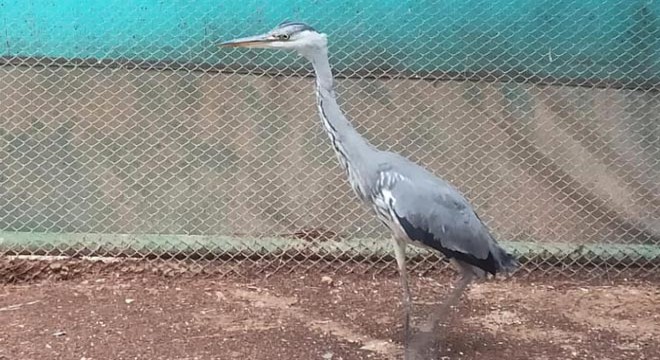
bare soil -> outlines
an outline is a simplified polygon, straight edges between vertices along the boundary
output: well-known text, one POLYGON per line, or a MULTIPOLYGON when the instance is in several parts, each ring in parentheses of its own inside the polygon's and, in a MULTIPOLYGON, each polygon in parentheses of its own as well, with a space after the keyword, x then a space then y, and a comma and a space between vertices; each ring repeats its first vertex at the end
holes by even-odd
MULTIPOLYGON (((74 271, 66 264, 67 276, 24 276, 26 272, 13 274, 19 268, 0 261, 0 353, 1 360, 48 359, 201 359, 402 359, 402 339, 400 289, 396 275, 323 274, 315 272, 216 278, 205 276, 163 276, 151 271, 74 271)), ((658 283, 620 280, 615 283, 514 278, 473 284, 442 330, 441 353, 444 359, 660 359, 660 291, 658 283)), ((412 281, 415 303, 416 323, 422 322, 432 306, 441 300, 453 280, 451 273, 414 277, 412 281)), ((62 265, 39 267, 39 273, 62 274, 62 265)))

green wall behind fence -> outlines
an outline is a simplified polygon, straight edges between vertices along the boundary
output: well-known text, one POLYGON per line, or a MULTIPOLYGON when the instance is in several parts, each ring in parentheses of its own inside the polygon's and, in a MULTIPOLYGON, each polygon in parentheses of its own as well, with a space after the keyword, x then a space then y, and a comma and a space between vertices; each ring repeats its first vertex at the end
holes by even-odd
POLYGON ((4 56, 154 60, 231 65, 246 64, 257 66, 286 66, 291 64, 262 52, 245 56, 243 52, 221 53, 213 44, 219 40, 266 30, 284 19, 303 20, 331 35, 335 67, 341 72, 370 68, 430 72, 478 71, 532 74, 542 76, 605 79, 627 83, 650 82, 656 86, 660 78, 660 0, 447 0, 427 1, 382 0, 376 1, 318 0, 313 1, 255 0, 231 1, 209 0, 105 0, 1 0, 0 4, 1 50, 4 56))

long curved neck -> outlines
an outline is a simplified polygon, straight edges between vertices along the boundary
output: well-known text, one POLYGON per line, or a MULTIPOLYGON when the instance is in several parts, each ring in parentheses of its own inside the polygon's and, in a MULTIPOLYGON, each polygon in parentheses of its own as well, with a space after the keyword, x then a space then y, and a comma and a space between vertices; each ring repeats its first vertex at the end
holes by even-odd
POLYGON ((354 182, 359 182, 360 171, 369 165, 369 154, 375 150, 366 140, 359 135, 342 112, 338 105, 334 88, 334 81, 328 59, 327 48, 322 48, 309 57, 312 63, 316 77, 316 85, 317 105, 322 122, 342 166, 348 174, 351 184, 361 197, 362 195, 354 182))

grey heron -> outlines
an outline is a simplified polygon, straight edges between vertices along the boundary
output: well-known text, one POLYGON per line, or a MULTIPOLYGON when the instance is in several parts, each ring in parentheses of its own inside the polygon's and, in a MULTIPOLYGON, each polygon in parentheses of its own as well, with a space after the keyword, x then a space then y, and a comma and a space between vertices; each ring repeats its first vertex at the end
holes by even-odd
MULTIPOLYGON (((431 329, 426 333, 432 335, 437 329, 437 323, 442 313, 452 305, 475 277, 483 277, 488 273, 508 272, 517 266, 517 261, 499 245, 463 195, 451 185, 415 163, 396 153, 378 150, 357 132, 338 106, 333 77, 328 58, 327 37, 307 24, 299 22, 284 22, 267 33, 223 42, 220 46, 229 47, 287 49, 295 51, 312 63, 316 78, 316 93, 318 113, 342 168, 346 172, 350 185, 361 201, 369 205, 377 217, 393 234, 395 256, 398 266, 403 293, 404 317, 404 342, 407 346, 411 340, 410 322, 412 303, 407 277, 405 252, 407 244, 417 245, 440 252, 452 262, 460 273, 460 279, 439 310, 431 318, 431 329)), ((419 343, 423 337, 419 337, 414 342, 419 343)), ((406 347, 416 351, 412 345, 406 347)))

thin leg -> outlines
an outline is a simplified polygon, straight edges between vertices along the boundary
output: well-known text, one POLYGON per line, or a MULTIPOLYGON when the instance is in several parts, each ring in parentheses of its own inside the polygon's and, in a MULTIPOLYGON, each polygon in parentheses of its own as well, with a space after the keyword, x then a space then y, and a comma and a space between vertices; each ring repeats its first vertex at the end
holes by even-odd
POLYGON ((404 323, 404 345, 406 348, 411 338, 410 321, 412 313, 412 302, 407 277, 405 252, 406 246, 406 242, 394 239, 395 256, 397 261, 399 272, 401 286, 403 290, 404 323))
MULTIPOLYGON (((437 348, 436 344, 438 339, 438 325, 440 320, 447 317, 449 311, 459 300, 462 294, 473 279, 474 273, 467 271, 462 271, 461 277, 452 291, 442 303, 432 312, 427 321, 427 331, 420 332, 410 343, 410 359, 435 359, 437 356, 437 348)), ((408 350, 405 352, 408 354, 408 350)))

